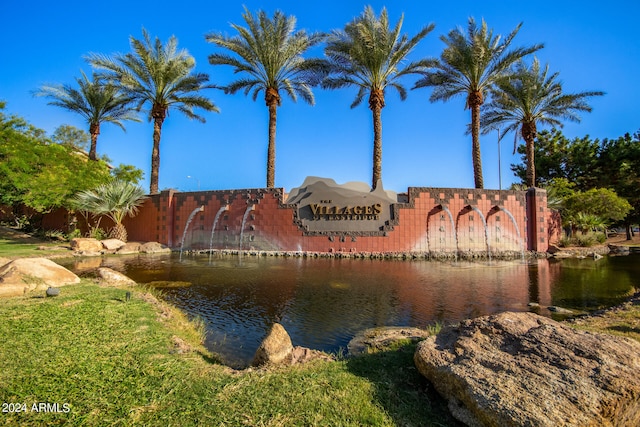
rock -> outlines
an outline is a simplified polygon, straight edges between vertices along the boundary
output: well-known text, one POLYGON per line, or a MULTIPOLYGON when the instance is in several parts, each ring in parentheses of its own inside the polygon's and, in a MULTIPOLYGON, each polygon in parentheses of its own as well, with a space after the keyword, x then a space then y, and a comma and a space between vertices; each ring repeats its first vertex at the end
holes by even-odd
POLYGON ((118 255, 119 254, 132 254, 139 253, 142 245, 140 242, 127 242, 121 247, 117 250, 118 255))
POLYGON ((100 253, 103 251, 103 247, 102 243, 98 240, 94 238, 73 238, 70 242, 71 249, 76 252, 87 253, 100 253))
POLYGON ((259 366, 269 364, 280 364, 285 363, 293 350, 293 346, 290 338, 283 326, 275 322, 270 331, 257 350, 252 364, 255 366, 259 366))
POLYGON ((640 343, 630 339, 578 331, 553 320, 530 313, 507 313, 460 322, 458 326, 445 328, 436 336, 430 337, 418 344, 414 359, 418 369, 449 402, 449 408, 455 417, 471 426, 623 426, 640 425, 640 343))
POLYGON ((148 242, 141 245, 140 250, 141 253, 153 254, 158 253, 170 253, 171 249, 168 247, 159 243, 155 242, 148 242))
POLYGON ((45 258, 25 258, 11 261, 0 268, 0 296, 19 296, 33 290, 46 289, 51 286, 57 287, 80 282, 80 278, 70 271, 50 260, 45 258))
POLYGON ((46 291, 46 295, 47 297, 51 297, 58 296, 60 292, 60 290, 59 288, 49 287, 46 291))
POLYGON ((137 285, 137 283, 125 275, 109 268, 105 267, 101 267, 97 269, 98 276, 105 282, 108 284, 118 286, 133 286, 137 285))
POLYGON ((559 314, 568 315, 572 315, 577 313, 572 310, 561 307, 555 306, 548 306, 547 309, 552 312, 559 314))
POLYGON ((311 349, 304 347, 296 346, 291 353, 290 357, 287 358, 291 365, 298 364, 302 364, 310 362, 315 360, 332 361, 335 359, 330 355, 321 351, 311 349))
POLYGON ((125 245, 125 242, 122 241, 118 239, 106 239, 101 241, 101 243, 104 249, 111 251, 116 251, 125 245))
POLYGON ((395 342, 408 339, 415 342, 423 339, 431 335, 429 331, 424 330, 412 327, 381 327, 368 329, 355 336, 347 345, 349 355, 357 355, 365 353, 371 350, 381 350, 387 348, 395 342))

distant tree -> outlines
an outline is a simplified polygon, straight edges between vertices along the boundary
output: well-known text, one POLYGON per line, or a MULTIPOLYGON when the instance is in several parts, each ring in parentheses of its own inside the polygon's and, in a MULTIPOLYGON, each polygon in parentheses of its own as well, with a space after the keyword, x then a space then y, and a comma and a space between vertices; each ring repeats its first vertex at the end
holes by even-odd
POLYGON ((448 35, 440 37, 446 46, 439 59, 430 61, 431 70, 425 72, 423 77, 415 84, 414 88, 433 87, 434 89, 430 97, 430 102, 446 101, 458 95, 466 96, 465 108, 471 109, 472 154, 475 188, 483 188, 483 179, 479 136, 480 130, 480 110, 490 89, 495 85, 497 80, 506 74, 514 63, 524 57, 542 48, 542 44, 508 50, 514 38, 520 29, 521 23, 504 39, 499 35, 493 36, 493 30, 489 30, 486 23, 483 19, 479 28, 474 19, 470 16, 466 34, 461 28, 453 29, 448 35))
POLYGON ((139 206, 144 202, 145 194, 143 189, 130 182, 118 180, 114 180, 90 190, 85 190, 76 194, 73 199, 72 204, 76 210, 89 212, 99 216, 105 216, 111 219, 115 224, 110 233, 110 237, 126 242, 128 237, 128 233, 122 222, 126 216, 134 216, 138 211, 139 206))
POLYGON ((112 169, 110 174, 117 180, 129 182, 133 184, 139 184, 143 177, 143 172, 142 170, 131 165, 120 164, 119 166, 112 169))
POLYGON ((85 131, 70 125, 62 125, 55 129, 55 130, 51 137, 52 141, 58 144, 66 145, 80 151, 85 151, 90 140, 90 135, 85 131))
POLYGON ((563 126, 561 119, 577 122, 581 121, 578 112, 590 112, 591 108, 586 101, 587 97, 600 96, 605 92, 594 91, 571 94, 564 93, 558 77, 559 73, 548 75, 548 65, 542 70, 538 61, 535 57, 533 63, 528 67, 522 59, 516 63, 513 72, 497 79, 491 90, 491 102, 487 104, 481 122, 481 126, 484 134, 496 129, 503 129, 500 138, 510 132, 515 132, 514 149, 516 141, 519 135, 525 141, 526 175, 526 185, 533 188, 536 184, 534 143, 537 136, 537 129, 539 125, 563 126))
POLYGON ((207 41, 227 50, 231 53, 215 53, 208 56, 211 65, 229 65, 234 67, 234 72, 243 76, 223 88, 226 93, 234 94, 241 89, 246 96, 251 92, 254 102, 260 93, 264 91, 264 99, 269 112, 269 121, 266 186, 272 189, 275 185, 276 129, 277 109, 281 104, 281 91, 283 91, 295 102, 299 96, 309 104, 314 105, 314 96, 311 88, 317 79, 322 63, 315 59, 305 59, 302 55, 325 38, 323 33, 308 33, 303 30, 295 30, 296 20, 294 16, 285 16, 281 11, 276 11, 271 19, 264 11, 259 11, 255 16, 245 7, 243 17, 247 27, 232 24, 238 35, 231 37, 218 33, 210 33, 205 36, 207 41))
POLYGON ((44 213, 58 207, 66 207, 72 195, 79 191, 96 186, 111 180, 108 165, 102 161, 87 161, 87 157, 78 155, 76 149, 66 145, 52 144, 43 131, 35 128, 21 118, 14 116, 7 117, 3 112, 3 104, 0 104, 0 204, 11 206, 14 214, 18 215, 23 207, 28 207, 39 213, 44 213))
POLYGON ((575 225, 580 222, 579 216, 587 214, 598 217, 605 222, 613 222, 623 220, 632 208, 627 200, 619 196, 612 190, 601 188, 595 188, 583 192, 579 191, 567 197, 564 201, 564 205, 563 218, 565 222, 569 222, 575 225))
POLYGON ((102 82, 95 74, 91 82, 83 72, 82 77, 76 79, 77 89, 69 85, 53 86, 43 86, 35 95, 42 96, 52 99, 48 104, 60 107, 78 114, 83 117, 89 126, 89 132, 91 136, 91 144, 88 159, 97 160, 97 141, 102 123, 107 122, 114 124, 125 130, 122 122, 126 120, 139 121, 132 109, 131 105, 132 98, 121 92, 115 85, 102 82))
POLYGON ((105 72, 100 76, 113 84, 135 103, 138 112, 147 103, 150 107, 149 119, 154 121, 153 142, 151 162, 150 193, 154 194, 158 192, 160 158, 160 144, 162 126, 171 106, 190 118, 205 122, 204 118, 194 113, 193 108, 201 108, 206 111, 219 112, 218 108, 208 99, 198 94, 203 90, 214 86, 206 84, 210 78, 205 73, 194 73, 195 59, 185 50, 177 50, 177 40, 173 35, 164 46, 157 37, 153 43, 150 36, 143 28, 143 39, 139 40, 131 36, 130 41, 133 52, 126 54, 117 54, 113 57, 97 54, 91 54, 88 59, 92 66, 105 72))
POLYGON ((374 190, 382 176, 382 129, 381 112, 385 104, 385 93, 387 88, 396 89, 402 101, 406 99, 407 92, 400 80, 409 74, 415 74, 425 70, 426 60, 406 63, 408 56, 418 43, 434 29, 434 23, 422 28, 413 38, 401 34, 403 15, 391 29, 386 7, 382 9, 379 18, 371 7, 367 6, 362 14, 347 24, 343 30, 334 30, 328 38, 325 53, 328 59, 330 75, 321 83, 324 88, 335 89, 351 86, 358 88, 358 92, 350 108, 360 105, 366 95, 368 95, 369 107, 372 112, 374 133, 372 186, 374 190))
MULTIPOLYGON (((534 146, 534 155, 536 159, 535 168, 535 175, 538 184, 545 188, 549 181, 559 178, 563 178, 571 182, 576 186, 576 190, 584 191, 592 188, 608 186, 601 180, 600 163, 599 159, 600 153, 600 140, 593 140, 588 136, 581 138, 568 139, 558 130, 554 128, 549 131, 543 130, 538 133, 534 146)), ((517 151, 522 157, 522 164, 512 164, 511 168, 515 175, 520 178, 523 183, 527 183, 527 150, 525 145, 519 145, 517 151)))

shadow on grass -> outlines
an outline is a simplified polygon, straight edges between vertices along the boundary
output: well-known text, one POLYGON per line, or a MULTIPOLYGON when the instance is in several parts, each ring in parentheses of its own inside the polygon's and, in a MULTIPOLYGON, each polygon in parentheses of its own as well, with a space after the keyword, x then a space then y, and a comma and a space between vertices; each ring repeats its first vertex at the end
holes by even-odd
POLYGON ((412 426, 464 426, 451 416, 447 408, 446 401, 436 392, 431 383, 418 372, 413 361, 413 357, 416 347, 416 343, 402 344, 397 349, 358 356, 347 360, 347 366, 350 372, 367 379, 374 385, 377 400, 397 425, 412 426))

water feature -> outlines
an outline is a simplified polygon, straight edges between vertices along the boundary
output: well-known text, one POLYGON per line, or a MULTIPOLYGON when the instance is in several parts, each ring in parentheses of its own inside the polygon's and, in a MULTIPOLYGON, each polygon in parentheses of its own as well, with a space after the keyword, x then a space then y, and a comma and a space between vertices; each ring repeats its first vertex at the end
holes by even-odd
POLYGON ((442 209, 442 210, 446 212, 449 218, 452 228, 452 232, 455 240, 455 246, 454 261, 457 261, 458 251, 458 241, 457 232, 454 219, 453 218, 451 211, 449 210, 447 206, 440 205, 442 209))
POLYGON ((528 263, 495 261, 490 266, 485 263, 382 260, 288 257, 256 257, 214 256, 213 263, 203 254, 181 260, 174 254, 159 256, 142 255, 64 260, 55 260, 81 275, 102 265, 121 271, 138 282, 150 284, 161 290, 164 298, 190 315, 203 319, 207 332, 205 345, 231 365, 240 366, 247 364, 272 323, 279 321, 290 334, 294 345, 334 352, 345 347, 351 338, 364 329, 379 326, 425 326, 436 321, 446 323, 497 312, 538 310, 541 315, 556 316, 545 308, 553 305, 580 311, 589 311, 617 304, 636 288, 640 288, 640 254, 623 257, 606 257, 602 259, 532 260, 528 263), (166 282, 188 282, 186 286, 167 287, 166 282), (531 302, 540 303, 539 309, 527 306, 531 302))
POLYGON ((251 204, 246 209, 242 219, 241 229, 240 233, 239 244, 239 249, 241 252, 242 248, 244 234, 244 231, 247 218, 250 212, 255 210, 255 204, 251 204))
POLYGON ((480 210, 477 207, 473 206, 469 206, 471 210, 475 211, 479 215, 484 227, 486 245, 487 249, 487 254, 489 262, 490 264, 491 262, 491 255, 490 240, 489 233, 486 220, 484 216, 480 210))
POLYGON ((180 246, 180 259, 182 258, 182 254, 184 246, 184 243, 189 226, 191 223, 195 215, 199 212, 203 212, 204 210, 204 205, 194 209, 189 216, 184 228, 180 246))
POLYGON ((209 247, 209 252, 211 253, 213 249, 213 242, 215 230, 220 216, 224 211, 229 211, 229 205, 225 203, 218 211, 215 216, 211 231, 209 247))
POLYGON ((517 223, 514 217, 511 213, 510 211, 503 207, 498 208, 508 215, 512 222, 515 228, 517 235, 518 240, 521 250, 521 258, 524 263, 525 260, 525 251, 524 242, 521 236, 521 234, 517 223))

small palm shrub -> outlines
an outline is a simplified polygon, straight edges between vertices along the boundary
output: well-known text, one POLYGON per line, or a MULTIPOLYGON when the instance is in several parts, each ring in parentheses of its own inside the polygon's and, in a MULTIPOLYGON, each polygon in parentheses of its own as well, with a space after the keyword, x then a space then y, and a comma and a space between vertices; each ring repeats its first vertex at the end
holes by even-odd
MULTIPOLYGON (((105 216, 111 219, 115 225, 109 232, 109 236, 120 240, 126 243, 128 236, 126 229, 122 223, 123 219, 127 216, 134 216, 146 197, 142 188, 128 181, 115 180, 91 190, 86 190, 79 193, 73 198, 73 206, 78 210, 88 212, 100 216, 105 216)), ((97 232, 98 228, 96 227, 91 230, 97 232)))

